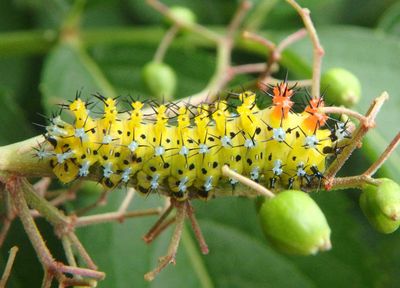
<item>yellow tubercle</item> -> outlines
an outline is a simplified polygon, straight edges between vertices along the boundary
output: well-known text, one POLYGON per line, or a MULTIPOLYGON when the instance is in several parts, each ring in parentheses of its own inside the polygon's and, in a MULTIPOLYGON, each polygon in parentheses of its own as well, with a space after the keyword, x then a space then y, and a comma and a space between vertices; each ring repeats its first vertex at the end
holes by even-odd
POLYGON ((117 118, 118 112, 116 105, 116 101, 115 100, 111 98, 107 98, 104 102, 104 112, 103 119, 104 123, 109 124, 114 124, 117 118))
POLYGON ((212 117, 215 122, 217 134, 219 136, 224 136, 226 132, 227 119, 230 115, 229 111, 228 110, 228 106, 226 101, 219 101, 217 107, 215 108, 217 108, 212 115, 212 117))
POLYGON ((144 105, 143 103, 139 101, 136 101, 131 103, 132 110, 130 114, 130 117, 128 121, 130 124, 130 128, 133 129, 139 126, 140 125, 143 118, 143 114, 142 109, 144 105))
POLYGON ((209 105, 205 104, 201 104, 198 108, 198 114, 194 119, 195 124, 196 128, 195 129, 197 132, 198 139, 194 140, 197 141, 199 140, 203 142, 206 137, 207 131, 207 126, 208 126, 210 122, 209 113, 209 105))

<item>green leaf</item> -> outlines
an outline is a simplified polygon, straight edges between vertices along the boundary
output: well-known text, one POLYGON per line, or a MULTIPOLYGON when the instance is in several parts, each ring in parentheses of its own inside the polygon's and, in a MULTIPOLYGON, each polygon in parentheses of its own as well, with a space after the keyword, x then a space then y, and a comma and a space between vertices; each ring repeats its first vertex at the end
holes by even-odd
POLYGON ((375 232, 369 227, 367 223, 363 223, 363 219, 357 201, 353 201, 348 195, 358 195, 358 191, 345 190, 347 191, 341 191, 321 192, 312 194, 317 203, 319 204, 327 219, 332 231, 331 239, 332 243, 332 250, 325 253, 320 253, 313 257, 288 257, 292 262, 297 264, 299 268, 314 281, 316 287, 326 286, 331 287, 348 287, 348 283, 351 283, 351 287, 369 287, 369 283, 374 283, 379 276, 373 272, 377 267, 370 264, 377 260, 382 256, 369 249, 370 241, 366 234, 374 236, 375 232))
POLYGON ((231 226, 219 223, 212 221, 200 221, 209 246, 212 252, 204 258, 206 265, 209 270, 216 287, 314 287, 312 281, 298 270, 295 266, 267 246, 267 244, 231 226))
POLYGON ((377 27, 377 29, 381 30, 389 34, 394 35, 400 37, 400 2, 395 3, 394 2, 392 6, 389 7, 379 20, 377 27))
MULTIPOLYGON (((210 0, 196 1, 172 0, 167 0, 162 2, 168 6, 182 6, 192 10, 197 17, 199 23, 216 24, 227 23, 231 17, 235 10, 236 4, 234 1, 227 0, 221 1, 214 1, 210 0)), ((138 21, 141 23, 158 23, 162 21, 163 17, 149 5, 147 5, 145 1, 128 0, 128 6, 129 8, 128 13, 138 21)))
POLYGON ((22 8, 30 13, 32 17, 35 21, 37 26, 50 29, 59 27, 61 22, 67 14, 72 2, 65 0, 51 0, 39 1, 23 0, 19 0, 17 3, 20 9, 22 8))
MULTIPOLYGON (((141 75, 143 66, 152 59, 157 47, 151 46, 112 45, 110 46, 99 46, 92 50, 91 54, 93 58, 110 81, 117 90, 118 94, 125 96, 128 94, 137 97, 137 96, 151 98, 143 82, 141 75)), ((165 59, 165 63, 174 68, 178 80, 175 98, 179 98, 196 93, 205 87, 214 70, 215 62, 215 56, 204 50, 188 47, 185 49, 169 49, 165 59)))
MULTIPOLYGON (((172 230, 168 230, 151 244, 147 245, 141 238, 156 220, 156 216, 150 217, 141 217, 137 219, 128 219, 122 224, 111 223, 88 227, 83 228, 78 230, 78 234, 91 255, 94 255, 94 260, 101 270, 107 272, 107 278, 100 284, 106 287, 172 287, 184 281, 188 287, 198 287, 202 281, 193 268, 193 261, 198 261, 198 259, 191 260, 197 255, 189 256, 200 252, 198 250, 194 251, 182 243, 178 253, 176 266, 171 265, 164 271, 151 283, 146 282, 143 277, 145 273, 153 269, 157 264, 158 258, 165 255, 172 230)), ((135 210, 155 207, 162 204, 159 197, 143 197, 137 196, 131 205, 130 210, 135 210)), ((123 191, 117 189, 109 198, 107 207, 97 209, 93 212, 99 213, 109 211, 115 211, 123 199, 124 195, 123 191)), ((77 201, 82 205, 85 197, 83 197, 77 201)), ((93 197, 89 199, 86 196, 86 202, 93 201, 93 197)), ((186 235, 185 238, 190 241, 190 236, 186 235)))
MULTIPOLYGON (((155 220, 156 217, 128 219, 122 224, 105 224, 78 229, 78 234, 91 255, 94 255, 94 260, 100 269, 107 272, 107 277, 100 285, 119 287, 127 287, 126 283, 141 287, 170 287, 179 286, 183 282, 188 287, 267 287, 272 283, 274 287, 313 287, 312 283, 297 268, 258 239, 242 230, 235 228, 229 223, 220 223, 209 218, 199 221, 211 251, 208 256, 201 256, 199 249, 193 235, 185 230, 177 257, 177 264, 168 266, 152 283, 144 282, 143 274, 156 266, 159 257, 165 255, 171 235, 172 229, 163 234, 150 245, 146 245, 141 238, 155 220)), ((160 203, 156 197, 136 197, 130 210, 152 207, 160 203)), ((99 213, 116 209, 123 198, 124 191, 116 191, 110 196, 107 208, 100 208, 93 212, 99 213)), ((206 204, 201 208, 200 216, 208 214, 208 208, 206 204)), ((250 204, 250 215, 254 210, 251 201, 245 201, 245 205, 250 204)), ((247 223, 253 227, 257 227, 258 222, 247 223)), ((227 204, 224 209, 230 209, 227 204)))
POLYGON ((94 61, 84 50, 79 47, 68 44, 62 44, 55 47, 46 60, 45 66, 43 71, 40 89, 41 88, 43 95, 42 101, 46 111, 55 111, 55 105, 65 102, 65 100, 72 100, 79 89, 83 89, 83 96, 97 92, 101 93, 109 97, 117 97, 116 93, 111 85, 103 74, 103 73, 94 61))
POLYGON ((15 97, 13 97, 8 93, 3 90, 5 89, 0 89, 0 105, 1 109, 0 118, 0 123, 7 123, 7 125, 0 125, 0 145, 4 145, 23 140, 33 135, 32 129, 26 120, 22 111, 15 101, 15 97))

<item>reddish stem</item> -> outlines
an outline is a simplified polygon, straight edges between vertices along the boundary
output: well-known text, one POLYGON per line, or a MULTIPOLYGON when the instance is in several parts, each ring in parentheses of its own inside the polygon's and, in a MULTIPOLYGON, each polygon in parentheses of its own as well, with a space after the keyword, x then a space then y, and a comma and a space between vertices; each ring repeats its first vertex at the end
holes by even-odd
POLYGON ((208 246, 203 235, 200 227, 194 213, 194 209, 190 202, 188 200, 187 205, 187 214, 189 219, 196 238, 199 244, 202 254, 208 254, 209 252, 208 246))

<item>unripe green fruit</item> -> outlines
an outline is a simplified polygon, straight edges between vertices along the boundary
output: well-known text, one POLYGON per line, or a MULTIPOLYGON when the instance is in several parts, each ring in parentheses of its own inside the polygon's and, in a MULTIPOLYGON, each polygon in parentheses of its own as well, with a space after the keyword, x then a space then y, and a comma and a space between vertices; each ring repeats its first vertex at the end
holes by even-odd
POLYGON ((328 250, 331 248, 330 235, 331 231, 323 213, 311 197, 304 192, 293 190, 288 190, 277 194, 274 198, 266 199, 259 210, 259 215, 264 233, 269 241, 279 250, 287 253, 305 255, 315 254, 319 251, 328 250))
POLYGON ((327 88, 325 98, 328 103, 332 103, 338 105, 344 105, 348 107, 352 106, 358 102, 361 96, 361 86, 360 82, 356 76, 347 70, 340 68, 332 68, 322 75, 321 84, 321 88, 327 88))
POLYGON ((152 95, 160 99, 163 98, 167 100, 171 99, 176 87, 176 76, 174 71, 171 67, 164 63, 156 62, 150 62, 144 66, 142 72, 142 76, 147 88, 152 95))
MULTIPOLYGON (((170 8, 170 12, 173 16, 176 19, 181 23, 183 23, 187 25, 190 25, 196 23, 196 15, 189 9, 185 7, 179 6, 174 6, 170 8)), ((168 20, 169 23, 172 21, 168 20)))
POLYGON ((378 180, 382 181, 378 186, 369 184, 364 187, 360 199, 360 205, 363 212, 372 226, 380 232, 388 234, 397 230, 400 225, 400 186, 391 179, 383 178, 378 180))

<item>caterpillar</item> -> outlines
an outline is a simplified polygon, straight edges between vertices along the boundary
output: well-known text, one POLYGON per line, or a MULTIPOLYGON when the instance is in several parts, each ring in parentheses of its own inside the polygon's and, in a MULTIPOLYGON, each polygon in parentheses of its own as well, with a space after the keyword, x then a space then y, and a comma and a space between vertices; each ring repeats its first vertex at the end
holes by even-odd
POLYGON ((328 158, 340 154, 342 140, 350 136, 346 123, 335 120, 334 125, 328 125, 329 116, 321 112, 321 108, 325 106, 323 98, 309 98, 303 112, 294 112, 292 97, 298 92, 285 81, 269 88, 273 91, 262 91, 272 97, 272 104, 261 110, 256 103, 257 97, 254 92, 245 91, 237 95, 241 103, 233 108, 225 99, 212 104, 202 104, 197 107, 150 103, 151 108, 155 111, 153 115, 145 115, 143 108, 146 103, 131 99, 129 117, 123 117, 117 107, 117 99, 107 98, 99 94, 94 95, 104 104, 104 110, 99 117, 94 117, 89 109, 90 103, 85 103, 79 95, 68 105, 63 106, 73 114, 74 118, 72 124, 62 120, 60 115, 52 117, 44 135, 50 149, 39 149, 37 155, 40 159, 48 158, 55 174, 62 182, 67 183, 81 177, 85 177, 98 171, 99 177, 98 181, 107 189, 112 189, 120 185, 131 183, 142 193, 147 194, 162 188, 169 191, 169 196, 182 201, 188 198, 196 198, 207 199, 212 197, 214 189, 221 183, 229 183, 234 188, 237 182, 233 179, 223 179, 221 169, 223 165, 273 189, 303 189, 315 181, 321 182, 328 158), (175 115, 169 116, 171 110, 175 115))

